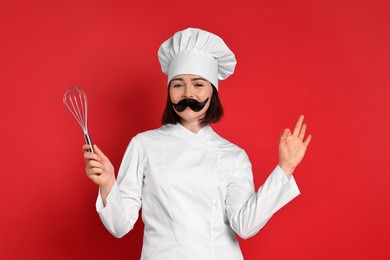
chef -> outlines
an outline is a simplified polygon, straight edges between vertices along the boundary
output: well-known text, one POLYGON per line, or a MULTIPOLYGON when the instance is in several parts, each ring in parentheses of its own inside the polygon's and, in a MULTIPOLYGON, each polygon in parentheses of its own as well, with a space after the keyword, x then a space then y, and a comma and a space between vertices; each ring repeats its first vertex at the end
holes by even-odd
POLYGON ((95 145, 95 154, 88 152, 89 145, 82 146, 86 163, 86 172, 89 178, 99 186, 99 192, 96 204, 97 211, 103 223, 110 233, 116 237, 122 237, 133 228, 142 206, 142 219, 145 225, 141 260, 200 260, 210 259, 233 260, 244 259, 235 234, 245 239, 254 236, 266 223, 272 215, 300 193, 292 173, 303 158, 312 136, 305 137, 306 126, 301 115, 292 133, 288 128, 282 134, 279 144, 279 163, 261 187, 255 192, 251 164, 244 150, 223 138, 215 132, 210 125, 218 121, 223 113, 222 106, 218 96, 219 81, 227 78, 233 73, 236 63, 235 56, 221 38, 216 35, 200 29, 189 28, 175 34, 160 46, 158 56, 163 72, 168 75, 168 88, 167 103, 163 117, 163 127, 138 134, 131 141, 124 155, 117 178, 115 178, 114 168, 102 151, 95 145))

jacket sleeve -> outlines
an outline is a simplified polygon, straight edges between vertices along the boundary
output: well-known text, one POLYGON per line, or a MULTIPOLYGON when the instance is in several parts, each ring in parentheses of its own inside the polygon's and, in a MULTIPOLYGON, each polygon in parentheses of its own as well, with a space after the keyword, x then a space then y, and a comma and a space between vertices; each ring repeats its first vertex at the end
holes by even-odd
POLYGON ((141 196, 143 181, 143 156, 141 147, 136 135, 131 141, 127 148, 120 167, 117 178, 106 200, 106 206, 104 207, 101 196, 100 191, 96 202, 96 208, 102 222, 109 232, 115 237, 120 238, 129 232, 133 227, 138 218, 140 207, 141 209, 141 196))
POLYGON ((242 238, 246 239, 253 236, 263 227, 273 214, 294 198, 300 194, 300 192, 292 175, 289 179, 278 165, 269 176, 263 185, 258 189, 257 194, 254 190, 253 177, 251 164, 245 152, 242 151, 237 165, 228 185, 226 197, 226 203, 227 215, 232 229, 242 238))

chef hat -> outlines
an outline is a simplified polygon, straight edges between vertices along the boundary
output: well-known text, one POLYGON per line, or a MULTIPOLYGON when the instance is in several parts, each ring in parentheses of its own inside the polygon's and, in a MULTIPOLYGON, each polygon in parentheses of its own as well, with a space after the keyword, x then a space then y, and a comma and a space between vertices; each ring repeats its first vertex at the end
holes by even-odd
POLYGON ((218 90, 218 80, 223 80, 230 76, 234 71, 236 63, 235 57, 233 53, 219 36, 200 29, 189 28, 176 33, 161 45, 158 51, 158 57, 163 73, 168 74, 168 84, 173 77, 182 74, 192 74, 200 76, 206 79, 214 85, 218 90))

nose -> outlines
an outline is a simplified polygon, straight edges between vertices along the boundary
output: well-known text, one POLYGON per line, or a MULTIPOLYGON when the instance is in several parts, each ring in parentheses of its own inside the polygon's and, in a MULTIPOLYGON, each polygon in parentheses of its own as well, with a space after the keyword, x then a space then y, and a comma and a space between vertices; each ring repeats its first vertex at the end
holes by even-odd
POLYGON ((193 96, 193 95, 192 91, 191 86, 185 86, 184 89, 183 94, 183 98, 192 98, 193 96))

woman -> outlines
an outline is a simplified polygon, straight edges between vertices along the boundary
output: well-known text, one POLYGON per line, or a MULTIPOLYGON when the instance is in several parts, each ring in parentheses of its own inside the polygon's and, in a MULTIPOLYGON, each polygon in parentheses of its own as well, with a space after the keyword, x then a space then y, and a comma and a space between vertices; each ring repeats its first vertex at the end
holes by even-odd
POLYGON ((233 73, 236 62, 234 55, 220 37, 202 30, 190 28, 177 33, 161 45, 158 54, 163 72, 168 74, 168 96, 163 118, 163 127, 139 134, 132 139, 126 151, 116 180, 113 165, 99 148, 95 146, 96 155, 88 152, 89 145, 83 145, 87 176, 100 186, 96 206, 103 223, 114 236, 121 237, 132 229, 138 217, 138 212, 142 205, 142 218, 145 225, 143 246, 141 259, 243 259, 235 234, 243 238, 248 238, 256 234, 275 212, 299 194, 299 190, 292 175, 294 170, 302 159, 311 138, 310 134, 304 141, 306 126, 303 122, 303 116, 300 117, 293 132, 287 129, 282 134, 279 145, 279 163, 259 190, 255 193, 250 162, 244 150, 224 139, 214 132, 208 124, 217 122, 222 114, 222 108, 218 96, 218 83, 233 73))

